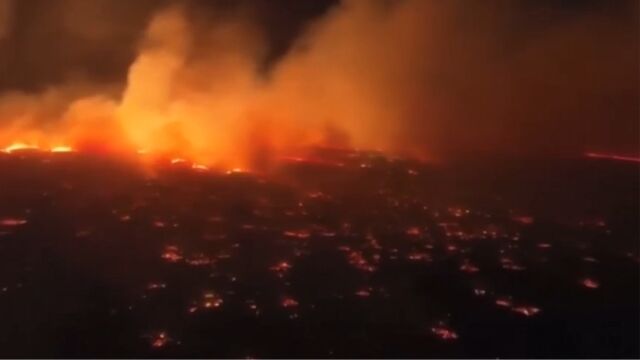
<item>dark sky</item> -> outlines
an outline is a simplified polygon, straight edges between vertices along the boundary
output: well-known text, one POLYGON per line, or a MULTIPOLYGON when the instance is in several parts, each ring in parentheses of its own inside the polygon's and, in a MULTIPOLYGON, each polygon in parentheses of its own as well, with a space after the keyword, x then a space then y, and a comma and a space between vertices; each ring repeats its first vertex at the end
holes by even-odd
POLYGON ((13 0, 9 35, 0 41, 0 90, 33 90, 64 81, 68 76, 80 73, 97 81, 111 81, 123 78, 136 53, 136 44, 154 11, 172 3, 186 3, 193 13, 218 16, 246 9, 265 32, 270 43, 270 56, 266 61, 271 62, 284 52, 306 23, 326 12, 338 0, 139 0, 131 1, 109 0, 13 0), (101 28, 93 35, 91 27, 101 28), (70 27, 68 22, 78 22, 70 27))
MULTIPOLYGON (((80 73, 98 81, 110 81, 123 77, 135 54, 136 44, 150 17, 155 10, 172 3, 187 3, 194 12, 217 14, 234 11, 241 8, 249 8, 257 23, 264 29, 271 46, 268 62, 283 54, 307 23, 322 15, 340 0, 140 0, 130 1, 108 0, 10 0, 12 13, 8 36, 0 40, 0 90, 15 89, 31 90, 64 81, 67 76, 80 73), (91 27, 104 28, 103 33, 91 34, 91 27), (79 23, 70 27, 69 21, 79 23)), ((518 4, 518 10, 511 20, 515 47, 527 41, 527 34, 542 31, 568 19, 588 13, 608 12, 625 22, 637 22, 637 3, 632 0, 607 1, 587 0, 520 0, 518 4)))

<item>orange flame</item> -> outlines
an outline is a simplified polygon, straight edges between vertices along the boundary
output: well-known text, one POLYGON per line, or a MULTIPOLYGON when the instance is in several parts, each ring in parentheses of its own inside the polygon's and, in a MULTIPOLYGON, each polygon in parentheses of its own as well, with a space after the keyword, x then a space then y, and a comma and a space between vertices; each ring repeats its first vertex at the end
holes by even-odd
POLYGON ((6 146, 2 151, 6 153, 11 153, 16 151, 25 150, 37 150, 40 148, 36 145, 31 145, 19 142, 6 146))

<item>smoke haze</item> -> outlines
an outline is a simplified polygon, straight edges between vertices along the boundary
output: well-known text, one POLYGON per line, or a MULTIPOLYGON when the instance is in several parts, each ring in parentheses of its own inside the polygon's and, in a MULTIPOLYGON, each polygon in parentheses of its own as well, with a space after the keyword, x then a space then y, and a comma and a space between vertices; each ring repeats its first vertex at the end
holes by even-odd
POLYGON ((486 154, 533 155, 577 155, 584 151, 601 150, 632 154, 638 153, 638 7, 636 1, 621 1, 610 4, 596 3, 509 1, 345 1, 311 5, 304 2, 220 2, 213 6, 200 1, 137 1, 133 3, 104 0, 19 1, 0 0, 0 90, 0 144, 17 141, 47 144, 72 142, 74 146, 129 147, 184 156, 212 165, 260 167, 275 156, 286 155, 308 145, 349 146, 442 161, 486 154))

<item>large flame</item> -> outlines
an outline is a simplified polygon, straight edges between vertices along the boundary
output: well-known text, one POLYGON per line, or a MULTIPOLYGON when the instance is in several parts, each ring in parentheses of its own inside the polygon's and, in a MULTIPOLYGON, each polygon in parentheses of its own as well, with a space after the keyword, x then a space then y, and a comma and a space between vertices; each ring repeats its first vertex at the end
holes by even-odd
MULTIPOLYGON (((299 156, 300 150, 316 144, 380 150, 389 153, 430 158, 451 157, 488 151, 496 153, 541 152, 581 153, 584 148, 602 150, 613 147, 621 138, 626 145, 637 145, 637 83, 635 77, 637 58, 634 36, 627 23, 604 14, 588 14, 541 32, 514 30, 520 6, 510 3, 470 4, 466 2, 411 0, 392 2, 356 0, 344 0, 303 30, 286 54, 268 61, 269 44, 258 22, 242 14, 201 18, 178 4, 155 13, 147 25, 124 82, 105 85, 73 80, 36 94, 3 93, 0 99, 0 148, 16 146, 118 152, 181 158, 204 167, 249 169, 268 166, 274 158, 299 156), (614 133, 608 119, 621 119, 614 133)), ((80 21, 71 28, 87 29, 87 21, 80 21)), ((0 30, 0 38, 10 34, 10 26, 0 30)), ((90 40, 110 32, 98 31, 90 40)))
POLYGON ((189 23, 182 7, 173 7, 155 14, 146 31, 138 56, 130 67, 125 88, 118 101, 103 89, 89 89, 97 95, 83 96, 70 101, 77 86, 54 88, 37 98, 21 94, 12 94, 0 102, 0 116, 13 116, 15 120, 0 133, 0 143, 7 143, 6 151, 28 148, 40 148, 58 152, 74 149, 91 150, 125 151, 187 159, 200 169, 213 166, 231 169, 265 167, 274 156, 294 153, 310 145, 327 143, 326 138, 337 131, 326 124, 318 124, 316 116, 300 117, 295 103, 266 81, 258 68, 260 45, 251 25, 238 20, 229 20, 197 33, 194 25, 189 23), (64 106, 59 120, 53 118, 57 112, 50 108, 64 106), (198 41, 209 48, 205 51, 195 47, 198 41))

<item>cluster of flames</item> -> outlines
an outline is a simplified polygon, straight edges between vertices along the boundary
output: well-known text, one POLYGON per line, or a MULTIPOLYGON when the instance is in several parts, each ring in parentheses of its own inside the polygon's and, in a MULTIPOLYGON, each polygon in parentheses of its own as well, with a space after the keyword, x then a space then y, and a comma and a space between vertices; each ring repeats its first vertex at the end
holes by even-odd
MULTIPOLYGON (((29 144, 20 142, 16 142, 2 148, 0 148, 0 153, 9 154, 18 154, 26 152, 36 152, 57 154, 58 153, 78 153, 80 150, 71 146, 65 145, 59 145, 47 147, 34 144, 29 144)), ((210 167, 206 165, 182 158, 169 158, 168 160, 171 165, 186 165, 197 171, 206 171, 210 170, 210 167)), ((228 174, 245 172, 248 170, 238 167, 233 167, 235 168, 224 169, 228 174)), ((137 151, 137 155, 150 155, 147 150, 142 149, 137 151)))
MULTIPOLYGON (((592 25, 589 19, 556 35, 538 39, 512 58, 502 59, 505 29, 491 36, 476 38, 476 34, 492 33, 497 28, 490 17, 472 35, 460 30, 458 17, 470 11, 449 3, 409 0, 390 6, 371 1, 346 0, 319 19, 293 43, 290 50, 264 71, 266 41, 252 22, 241 17, 200 24, 179 6, 166 8, 154 14, 145 31, 137 54, 122 84, 90 84, 71 80, 36 94, 0 93, 0 145, 8 152, 24 149, 39 149, 56 152, 87 151, 133 154, 140 152, 184 160, 207 167, 260 169, 269 167, 273 159, 300 155, 300 150, 316 145, 360 148, 430 160, 486 149, 501 153, 524 149, 538 150, 539 144, 563 144, 572 138, 589 138, 585 134, 547 139, 561 126, 567 134, 574 134, 577 128, 598 129, 596 120, 589 126, 552 121, 547 126, 537 119, 606 117, 588 107, 586 116, 572 105, 577 102, 549 91, 547 80, 559 70, 569 89, 557 88, 564 94, 594 94, 596 100, 622 91, 606 71, 584 83, 583 65, 564 68, 550 60, 549 55, 569 44, 575 44, 576 58, 589 58, 597 54, 617 54, 619 49, 591 49, 593 34, 608 33, 613 30, 592 25), (531 130, 518 124, 537 124, 528 138, 545 137, 543 141, 533 141, 514 135, 531 130), (511 83, 520 72, 529 82, 511 83), (554 109, 551 117, 540 109, 554 109), (505 107, 504 98, 508 97, 513 104, 505 107)), ((639 162, 637 157, 587 153, 586 157, 639 162)), ((590 61, 605 68, 612 56, 590 61)), ((575 152, 585 148, 580 143, 561 146, 575 152)), ((496 16, 511 16, 509 9, 499 8, 496 16)), ((607 105, 603 111, 609 115, 613 110, 607 105)), ((579 103, 604 103, 581 99, 579 103)))
POLYGON ((247 35, 243 25, 230 23, 203 30, 189 23, 180 7, 163 10, 154 16, 146 31, 138 54, 129 69, 123 91, 114 91, 108 86, 91 85, 86 88, 75 84, 60 86, 37 95, 13 94, 0 96, 0 145, 6 153, 27 150, 59 152, 93 152, 123 155, 142 154, 192 163, 199 169, 214 167, 226 169, 245 168, 266 168, 276 156, 298 155, 297 150, 308 146, 327 143, 326 138, 340 132, 328 124, 328 120, 316 120, 326 115, 320 113, 315 119, 301 115, 318 113, 300 108, 303 101, 292 96, 305 74, 287 74, 280 77, 299 80, 267 84, 256 69, 257 57, 254 53, 253 35, 247 35), (214 48, 210 54, 191 44, 205 33, 214 48))
POLYGON ((1 149, 2 152, 10 154, 19 151, 29 150, 44 151, 48 151, 54 153, 65 153, 72 152, 75 150, 71 146, 63 145, 53 146, 49 148, 42 148, 38 145, 22 143, 21 142, 17 142, 9 145, 1 149))

